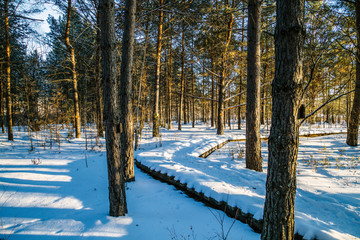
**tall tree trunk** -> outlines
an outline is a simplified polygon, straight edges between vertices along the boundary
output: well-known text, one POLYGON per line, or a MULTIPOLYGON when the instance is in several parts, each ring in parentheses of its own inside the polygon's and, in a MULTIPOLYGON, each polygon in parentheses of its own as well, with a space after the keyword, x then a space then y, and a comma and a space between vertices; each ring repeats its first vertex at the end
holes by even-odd
MULTIPOLYGON (((214 99, 211 102, 211 127, 214 127, 215 125, 215 104, 214 100, 215 96, 215 78, 213 75, 211 78, 211 99, 214 99)), ((213 63, 213 59, 211 55, 211 64, 212 70, 214 70, 213 68, 214 64, 213 63)))
POLYGON ((138 97, 136 111, 136 120, 135 127, 136 125, 135 132, 135 150, 139 149, 138 148, 138 142, 140 136, 141 138, 141 134, 143 123, 145 106, 143 98, 143 83, 146 78, 146 59, 147 55, 148 35, 149 30, 148 32, 149 25, 147 20, 147 22, 145 32, 145 41, 143 57, 139 86, 138 97), (140 120, 140 126, 139 123, 139 109, 141 105, 140 120))
MULTIPOLYGON (((191 92, 192 96, 193 96, 194 96, 195 88, 195 77, 194 73, 193 64, 194 64, 193 57, 192 58, 191 72, 192 78, 192 85, 191 92)), ((191 117, 192 115, 192 128, 196 127, 195 126, 195 101, 194 97, 191 98, 191 104, 192 112, 191 117)))
POLYGON ((304 26, 304 18, 305 0, 277 0, 277 8, 275 38, 275 76, 272 85, 272 96, 273 100, 272 111, 272 123, 269 141, 269 154, 268 169, 266 187, 266 197, 264 209, 264 223, 261 239, 294 239, 294 212, 296 188, 296 165, 298 152, 299 136, 299 127, 298 112, 303 92, 303 87, 301 83, 303 76, 303 58, 305 33, 304 26))
POLYGON ((134 38, 135 22, 136 0, 126 0, 123 39, 121 69, 120 84, 120 126, 121 138, 120 136, 121 148, 120 161, 125 163, 125 181, 135 181, 134 166, 134 151, 133 146, 134 134, 133 123, 132 100, 132 74, 133 58, 134 38))
MULTIPOLYGON (((226 15, 229 15, 229 19, 226 39, 223 53, 222 54, 222 59, 221 76, 219 80, 218 103, 218 115, 217 130, 217 134, 219 135, 223 135, 224 133, 224 104, 225 86, 227 67, 227 54, 228 48, 230 44, 232 32, 232 26, 234 21, 233 14, 231 11, 230 13, 226 13, 226 15)), ((234 3, 235 1, 233 0, 232 4, 234 8, 234 3)))
MULTIPOLYGON (((242 55, 244 52, 244 41, 245 37, 244 32, 245 21, 245 17, 242 17, 242 23, 241 44, 241 49, 240 51, 242 55)), ((239 88, 239 92, 242 92, 243 76, 243 60, 241 57, 240 68, 240 77, 239 88)), ((238 130, 241 130, 241 107, 238 107, 238 130)), ((243 95, 239 95, 238 100, 239 105, 241 104, 242 96, 243 95)), ((243 8, 245 4, 243 2, 243 8)), ((244 9, 243 12, 244 14, 244 9)))
POLYGON ((352 108, 349 120, 348 128, 347 133, 347 139, 346 143, 350 146, 357 146, 358 144, 358 130, 360 122, 360 0, 355 0, 355 4, 356 26, 357 41, 356 52, 356 71, 355 90, 352 108))
POLYGON ((101 42, 100 21, 101 21, 100 16, 100 11, 99 7, 98 7, 96 15, 97 20, 96 37, 96 67, 95 71, 96 85, 96 110, 97 136, 99 137, 103 137, 104 135, 104 131, 103 110, 103 98, 101 72, 101 42))
POLYGON ((246 121, 246 167, 256 171, 262 171, 261 143, 260 132, 260 54, 261 56, 260 47, 261 25, 261 0, 248 0, 248 55, 247 60, 248 64, 247 83, 246 121))
POLYGON ((4 93, 3 82, 3 65, 1 62, 0 77, 0 122, 2 130, 2 133, 5 133, 5 129, 4 108, 4 98, 3 91, 4 93))
POLYGON ((108 172, 109 186, 110 216, 124 216, 127 212, 127 207, 125 189, 124 162, 120 162, 120 131, 118 83, 117 78, 116 50, 115 27, 115 7, 114 0, 100 0, 101 18, 101 29, 102 63, 103 88, 104 94, 104 112, 105 126, 106 148, 108 172))
POLYGON ((169 48, 168 65, 168 98, 167 102, 168 106, 168 120, 167 118, 168 125, 167 123, 168 129, 171 129, 172 113, 172 92, 171 94, 172 88, 172 37, 170 36, 169 44, 169 48))
MULTIPOLYGON (((181 61, 181 88, 179 105, 178 124, 178 130, 182 130, 181 123, 184 105, 184 94, 185 70, 185 47, 185 35, 184 31, 185 31, 184 23, 183 22, 182 31, 182 42, 181 61)), ((184 121, 186 121, 185 115, 184 117, 184 121)))
POLYGON ((81 125, 80 110, 79 106, 78 85, 77 78, 76 65, 75 52, 73 47, 70 42, 70 36, 69 38, 70 32, 71 13, 72 11, 72 0, 68 0, 67 13, 67 19, 65 33, 65 43, 68 51, 70 55, 71 70, 73 86, 73 90, 74 110, 74 122, 75 128, 76 138, 81 138, 81 125))
POLYGON ((5 60, 6 62, 6 98, 7 118, 8 136, 8 140, 13 141, 13 133, 12 126, 13 122, 12 115, 12 109, 11 88, 11 77, 10 72, 11 74, 10 59, 10 47, 9 26, 9 17, 8 0, 5 0, 4 9, 5 7, 5 34, 6 54, 5 60))
POLYGON ((162 39, 163 25, 163 10, 164 0, 160 0, 159 3, 159 8, 160 6, 159 12, 158 33, 157 41, 156 56, 155 80, 155 95, 154 100, 153 121, 153 137, 159 137, 160 135, 159 129, 160 127, 160 117, 159 113, 160 95, 160 80, 161 58, 162 39))

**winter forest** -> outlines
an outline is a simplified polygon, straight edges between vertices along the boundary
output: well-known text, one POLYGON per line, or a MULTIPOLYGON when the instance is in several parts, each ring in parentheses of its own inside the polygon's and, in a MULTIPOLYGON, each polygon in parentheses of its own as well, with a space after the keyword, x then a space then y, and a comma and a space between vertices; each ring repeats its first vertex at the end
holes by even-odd
POLYGON ((176 0, 0 0, 0 240, 26 239, 101 240, 119 239, 134 240, 221 240, 244 239, 280 240, 287 239, 348 240, 360 239, 360 149, 358 145, 360 118, 360 0, 176 0))

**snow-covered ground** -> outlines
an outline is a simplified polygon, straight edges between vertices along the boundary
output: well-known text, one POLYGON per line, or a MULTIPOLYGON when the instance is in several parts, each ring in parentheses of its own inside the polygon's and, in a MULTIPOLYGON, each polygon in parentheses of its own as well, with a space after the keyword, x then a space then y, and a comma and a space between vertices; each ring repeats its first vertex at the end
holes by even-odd
MULTIPOLYGON (((260 173, 245 169, 245 142, 233 142, 229 143, 206 158, 200 158, 199 155, 227 139, 244 139, 244 131, 230 130, 222 137, 216 136, 212 129, 199 126, 195 129, 186 126, 181 133, 177 131, 163 132, 163 136, 155 143, 153 139, 147 144, 143 144, 143 149, 137 152, 136 159, 152 169, 169 175, 200 192, 219 201, 226 201, 231 206, 240 208, 243 212, 253 214, 256 219, 262 219, 265 194, 265 188, 267 165, 267 141, 262 142, 262 154, 264 161, 264 172, 260 173)), ((311 138, 306 137, 300 138, 300 144, 297 176, 298 176, 295 213, 296 217, 295 226, 296 231, 307 239, 315 238, 320 239, 355 239, 360 237, 360 147, 350 147, 345 144, 346 134, 341 134, 311 138)), ((302 127, 301 134, 333 132, 345 132, 345 128, 339 127, 320 126, 302 127)), ((267 132, 263 131, 263 137, 267 136, 267 132)))
MULTIPOLYGON (((212 210, 181 193, 173 187, 155 180, 136 169, 136 181, 127 185, 127 196, 129 213, 126 217, 114 218, 108 216, 107 173, 103 138, 97 146, 94 139, 87 140, 88 150, 85 150, 85 139, 66 141, 62 139, 60 146, 55 142, 50 150, 49 138, 37 136, 32 152, 26 132, 15 132, 15 142, 8 142, 5 135, 0 135, 0 239, 72 239, 175 239, 221 239, 222 232, 227 233, 230 228, 228 239, 259 239, 260 235, 255 233, 246 225, 230 219, 221 212, 212 210)), ((205 159, 197 156, 227 139, 245 139, 245 130, 226 130, 225 136, 217 137, 215 129, 200 124, 194 129, 189 126, 184 126, 182 131, 162 129, 160 138, 151 138, 151 128, 145 129, 139 150, 135 154, 137 160, 152 168, 174 176, 178 180, 218 200, 225 200, 231 205, 253 214, 256 219, 262 218, 262 214, 265 191, 267 152, 266 142, 263 143, 264 173, 253 172, 244 168, 244 142, 229 143, 205 159)), ((298 188, 296 200, 296 231, 308 238, 316 237, 320 239, 357 239, 360 235, 360 190, 359 147, 346 147, 344 135, 332 135, 322 137, 301 139, 298 166, 298 188)), ((302 133, 346 132, 345 128, 320 125, 302 129, 302 133)), ((267 137, 268 132, 264 127, 262 134, 267 137)))
POLYGON ((107 176, 104 140, 100 139, 101 148, 95 144, 95 140, 88 141, 88 151, 85 150, 85 139, 74 140, 70 143, 62 139, 60 147, 54 142, 51 150, 49 139, 39 133, 32 152, 27 133, 15 132, 15 142, 8 142, 4 134, 0 135, 0 239, 20 240, 29 239, 62 239, 66 240, 85 239, 118 239, 135 240, 144 239, 148 240, 183 239, 220 239, 229 232, 228 239, 259 239, 259 234, 254 233, 249 226, 240 222, 227 217, 223 212, 211 209, 201 203, 189 198, 172 186, 162 183, 135 169, 136 181, 131 183, 127 184, 127 198, 129 213, 126 217, 113 218, 108 216, 108 203, 107 176))

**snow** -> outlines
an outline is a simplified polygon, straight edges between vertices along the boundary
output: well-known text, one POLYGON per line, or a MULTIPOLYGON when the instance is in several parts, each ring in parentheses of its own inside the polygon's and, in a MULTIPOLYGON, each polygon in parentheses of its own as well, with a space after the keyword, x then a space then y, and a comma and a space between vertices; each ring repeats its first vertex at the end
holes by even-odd
POLYGON ((104 143, 104 139, 100 139, 100 144, 95 145, 95 140, 88 141, 88 150, 85 150, 85 139, 73 140, 70 143, 62 139, 60 147, 55 143, 50 150, 49 139, 45 138, 46 133, 33 136, 34 142, 34 150, 30 152, 31 146, 26 133, 15 131, 15 142, 8 142, 4 133, 0 137, 0 239, 67 239, 124 239, 128 240, 147 239, 151 240, 180 239, 218 239, 229 231, 229 239, 259 239, 260 235, 253 232, 249 226, 226 216, 223 212, 210 209, 203 204, 190 198, 172 186, 162 183, 135 169, 136 181, 127 184, 127 198, 129 213, 124 217, 113 218, 108 216, 108 207, 107 174, 104 143))
MULTIPOLYGON (((136 159, 150 168, 175 177, 175 179, 218 201, 225 201, 231 206, 240 208, 243 212, 253 214, 256 219, 262 219, 266 189, 265 188, 267 165, 267 143, 263 140, 262 147, 262 155, 264 159, 264 172, 260 173, 245 169, 245 142, 230 142, 206 158, 199 158, 200 154, 229 139, 244 139, 245 131, 229 130, 221 137, 216 136, 213 129, 198 126, 194 129, 187 125, 184 132, 177 132, 178 140, 157 146, 153 139, 143 145, 143 149, 137 152, 136 159), (184 136, 181 140, 179 136, 184 136)), ((360 237, 360 169, 359 147, 350 147, 345 144, 346 134, 340 134, 313 138, 303 137, 300 140, 297 181, 298 186, 295 204, 295 230, 307 239, 356 239, 360 237)), ((314 134, 347 132, 343 127, 314 126, 310 129, 304 126, 301 130, 301 134, 314 134)), ((163 131, 162 142, 174 135, 174 131, 163 131)), ((261 136, 266 137, 269 132, 263 131, 261 136)))
MULTIPOLYGON (((210 209, 201 203, 189 198, 172 186, 162 183, 135 169, 136 181, 127 184, 127 198, 129 213, 124 217, 114 218, 108 216, 108 200, 106 163, 104 138, 96 145, 94 137, 87 140, 88 146, 87 151, 85 145, 86 139, 73 139, 69 142, 62 138, 60 145, 54 142, 50 150, 50 137, 46 137, 47 131, 32 135, 35 150, 31 151, 30 142, 26 132, 15 131, 15 142, 8 142, 5 135, 0 135, 0 224, 1 230, 0 239, 101 239, 193 239, 221 239, 221 235, 229 232, 228 239, 259 239, 261 235, 256 233, 247 225, 229 218, 220 211, 210 209)), ((245 142, 231 142, 204 159, 198 156, 229 139, 245 139, 245 130, 226 130, 224 136, 216 136, 216 130, 200 123, 194 128, 185 124, 182 131, 161 129, 161 138, 152 138, 150 127, 144 130, 140 147, 135 153, 135 158, 143 164, 155 170, 169 175, 200 192, 219 201, 226 201, 231 206, 238 206, 243 212, 253 214, 256 219, 262 218, 265 195, 265 186, 267 166, 267 142, 262 142, 262 154, 264 161, 264 172, 258 173, 245 168, 245 142)), ((295 230, 307 239, 359 239, 360 235, 360 147, 348 147, 345 143, 346 135, 340 134, 312 138, 304 137, 300 139, 297 178, 297 192, 295 204, 295 230)), ((302 127, 301 134, 347 132, 343 126, 315 125, 302 127)), ((262 130, 262 137, 267 137, 269 132, 265 126, 262 130)), ((61 133, 66 136, 66 130, 61 133)))

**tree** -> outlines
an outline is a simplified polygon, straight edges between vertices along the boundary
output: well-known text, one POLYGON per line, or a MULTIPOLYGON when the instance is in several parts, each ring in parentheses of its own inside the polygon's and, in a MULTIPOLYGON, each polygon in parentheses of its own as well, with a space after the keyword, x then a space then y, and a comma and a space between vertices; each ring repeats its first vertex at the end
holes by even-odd
POLYGON ((0 124, 2 129, 2 133, 5 133, 5 124, 4 113, 4 109, 3 98, 4 100, 3 91, 4 93, 3 84, 3 64, 1 64, 0 75, 0 124))
POLYGON ((75 52, 73 47, 70 42, 70 26, 71 20, 72 4, 72 0, 68 0, 67 15, 67 19, 65 33, 65 43, 67 48, 70 55, 71 71, 73 87, 74 110, 74 125, 76 136, 76 138, 81 138, 81 128, 80 109, 79 105, 78 86, 78 82, 77 78, 76 65, 75 52))
POLYGON ((116 61, 116 50, 115 27, 115 5, 114 0, 100 0, 101 18, 101 38, 102 60, 102 70, 104 99, 104 116, 106 129, 105 133, 106 143, 106 148, 108 172, 109 188, 110 216, 124 216, 127 212, 127 207, 125 189, 124 162, 120 161, 120 127, 118 93, 118 87, 116 61))
POLYGON ((156 56, 155 77, 155 92, 154 99, 153 120, 153 137, 159 137, 160 135, 159 129, 160 127, 160 117, 159 113, 160 97, 160 80, 161 58, 162 41, 163 23, 163 16, 164 18, 163 8, 164 0, 160 0, 159 3, 159 12, 158 33, 157 39, 156 56))
POLYGON ((262 239, 294 239, 294 214, 296 187, 296 164, 298 151, 299 137, 299 129, 298 110, 300 105, 303 88, 301 81, 303 77, 302 67, 305 30, 304 29, 304 16, 305 0, 277 0, 276 24, 275 37, 275 77, 272 83, 272 97, 273 101, 272 112, 272 124, 269 139, 269 150, 268 172, 266 186, 266 196, 264 209, 262 239))
POLYGON ((351 112, 349 122, 347 133, 347 139, 346 143, 350 146, 357 146, 358 144, 358 130, 360 122, 360 0, 355 0, 354 4, 355 6, 356 35, 357 37, 356 54, 355 58, 356 64, 356 70, 355 91, 353 101, 352 109, 351 112))
POLYGON ((120 161, 125 164, 125 181, 135 181, 134 166, 134 151, 133 147, 134 133, 133 125, 132 102, 132 75, 134 39, 136 3, 136 0, 126 0, 125 15, 122 54, 120 85, 120 128, 121 136, 120 140, 121 144, 121 148, 120 161))
POLYGON ((247 82, 246 120, 246 167, 253 170, 262 171, 261 143, 260 132, 260 54, 261 18, 261 0, 250 0, 248 3, 248 55, 247 59, 248 63, 247 82))
POLYGON ((8 136, 8 140, 13 141, 13 132, 12 127, 13 123, 12 114, 12 109, 11 88, 11 75, 10 56, 11 52, 10 47, 10 39, 9 18, 9 9, 8 0, 5 0, 4 4, 5 22, 5 42, 6 56, 5 60, 6 64, 6 100, 7 120, 8 136))

